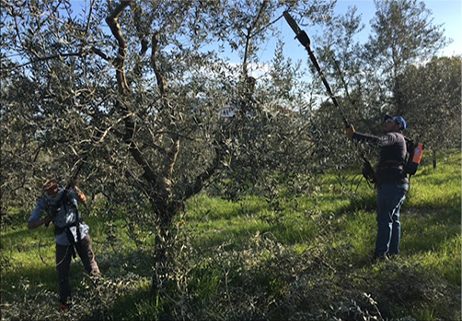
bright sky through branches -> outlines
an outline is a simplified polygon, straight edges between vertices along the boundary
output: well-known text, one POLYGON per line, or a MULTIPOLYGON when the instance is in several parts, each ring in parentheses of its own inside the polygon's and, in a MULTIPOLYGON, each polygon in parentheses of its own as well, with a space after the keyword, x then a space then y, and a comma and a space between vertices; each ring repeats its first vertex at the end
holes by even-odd
MULTIPOLYGON (((462 55, 462 0, 427 0, 423 1, 427 9, 431 10, 431 16, 433 19, 433 25, 443 25, 442 27, 445 31, 444 33, 445 37, 453 39, 453 41, 442 53, 443 56, 462 55)), ((369 21, 374 17, 375 11, 375 5, 373 0, 338 0, 336 7, 336 12, 341 13, 346 12, 348 7, 355 5, 358 9, 358 14, 362 14, 362 20, 366 26, 365 31, 369 34, 369 21)))
MULTIPOLYGON (((424 2, 427 9, 431 11, 430 17, 433 25, 441 25, 444 30, 444 36, 453 41, 439 54, 442 56, 462 55, 462 0, 425 0, 424 2)), ((370 33, 370 22, 374 17, 376 10, 374 0, 338 0, 335 9, 335 13, 340 14, 347 13, 348 7, 357 6, 357 15, 361 15, 362 22, 366 26, 358 39, 361 43, 365 43, 370 33)), ((284 55, 295 61, 299 60, 306 61, 307 57, 306 52, 295 38, 293 32, 287 24, 284 19, 279 19, 275 26, 280 29, 283 33, 285 45, 284 50, 284 55)), ((251 74, 258 77, 258 74, 264 73, 266 65, 273 57, 276 41, 270 41, 262 44, 258 55, 262 64, 259 66, 250 66, 250 70, 251 74)), ((242 62, 237 52, 227 49, 223 54, 232 63, 238 64, 242 62)), ((81 8, 89 5, 89 0, 71 0, 76 12, 81 8)), ((309 35, 313 41, 315 30, 306 30, 301 26, 309 35)), ((316 44, 311 44, 315 48, 316 44)))
MULTIPOLYGON (((462 0, 427 0, 423 1, 427 10, 431 11, 429 19, 433 19, 432 25, 438 26, 442 25, 442 29, 444 29, 444 36, 453 41, 439 53, 442 56, 462 55, 462 0)), ((334 10, 338 14, 343 14, 347 12, 349 7, 357 6, 357 10, 356 14, 361 16, 361 20, 365 27, 359 36, 358 41, 365 43, 370 34, 370 22, 375 16, 376 7, 373 0, 338 0, 334 10)), ((284 51, 284 55, 295 61, 300 60, 307 61, 307 53, 301 45, 298 40, 294 39, 294 33, 282 18, 277 23, 276 27, 280 28, 283 32, 285 44, 284 51)), ((263 62, 270 60, 274 52, 275 42, 266 44, 260 56, 263 62)), ((309 30, 301 25, 302 29, 306 31, 313 40, 316 33, 316 28, 309 30)), ((316 43, 312 43, 312 47, 316 49, 316 43)), ((264 68, 260 72, 256 70, 255 75, 260 74, 264 68)))

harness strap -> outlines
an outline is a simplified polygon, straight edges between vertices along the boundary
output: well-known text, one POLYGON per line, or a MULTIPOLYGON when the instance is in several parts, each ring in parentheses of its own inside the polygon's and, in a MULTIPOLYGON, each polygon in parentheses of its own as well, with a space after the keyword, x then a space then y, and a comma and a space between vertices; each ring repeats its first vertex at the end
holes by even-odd
POLYGON ((396 169, 404 171, 404 166, 402 165, 390 165, 388 166, 380 166, 379 168, 380 170, 387 169, 396 169))
POLYGON ((70 243, 70 247, 72 252, 73 257, 76 258, 76 250, 75 248, 76 244, 80 243, 81 241, 80 223, 84 223, 82 219, 80 219, 75 222, 70 224, 63 227, 59 227, 55 226, 55 235, 65 232, 69 243, 70 243), (77 241, 75 241, 75 239, 69 227, 73 227, 74 225, 76 228, 77 237, 77 241))

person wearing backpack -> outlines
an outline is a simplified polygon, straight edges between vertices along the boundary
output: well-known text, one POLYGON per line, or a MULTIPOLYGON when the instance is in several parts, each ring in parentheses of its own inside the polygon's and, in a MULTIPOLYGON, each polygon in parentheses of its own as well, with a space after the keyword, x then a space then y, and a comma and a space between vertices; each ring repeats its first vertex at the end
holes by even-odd
POLYGON ((86 197, 82 191, 75 185, 75 181, 71 183, 69 189, 64 189, 59 186, 56 180, 50 179, 43 184, 43 196, 37 200, 35 208, 28 221, 27 225, 29 229, 35 229, 43 225, 48 226, 51 221, 55 225, 56 245, 56 266, 58 277, 60 309, 63 311, 69 310, 71 306, 71 289, 69 279, 70 264, 73 256, 75 258, 77 252, 82 262, 85 269, 91 276, 98 277, 100 274, 99 268, 94 255, 89 234, 89 226, 84 223, 78 211, 78 202, 86 204, 86 197), (41 218, 45 212, 47 216, 41 218))
POLYGON ((409 188, 409 181, 407 177, 405 168, 406 164, 407 148, 406 140, 402 133, 406 128, 407 124, 402 116, 393 117, 387 115, 382 125, 384 135, 380 136, 368 135, 356 132, 352 124, 346 127, 346 134, 350 140, 369 143, 374 146, 380 148, 380 153, 377 168, 374 176, 374 180, 377 190, 377 227, 376 246, 373 255, 373 261, 386 260, 391 256, 398 255, 401 236, 400 210, 405 198, 406 193, 409 188))

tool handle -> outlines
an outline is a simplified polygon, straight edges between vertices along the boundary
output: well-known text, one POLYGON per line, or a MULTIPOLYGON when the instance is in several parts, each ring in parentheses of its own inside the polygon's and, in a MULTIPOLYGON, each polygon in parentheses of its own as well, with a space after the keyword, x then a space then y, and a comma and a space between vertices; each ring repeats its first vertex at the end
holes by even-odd
POLYGON ((310 39, 308 35, 307 35, 305 31, 301 30, 297 23, 290 14, 287 10, 283 12, 283 15, 289 25, 295 33, 297 38, 306 49, 308 52, 310 59, 315 67, 315 68, 320 76, 328 94, 332 101, 335 107, 338 108, 345 126, 348 127, 350 124, 347 119, 345 115, 341 109, 339 104, 335 96, 332 92, 331 88, 326 79, 316 57, 310 46, 310 39))

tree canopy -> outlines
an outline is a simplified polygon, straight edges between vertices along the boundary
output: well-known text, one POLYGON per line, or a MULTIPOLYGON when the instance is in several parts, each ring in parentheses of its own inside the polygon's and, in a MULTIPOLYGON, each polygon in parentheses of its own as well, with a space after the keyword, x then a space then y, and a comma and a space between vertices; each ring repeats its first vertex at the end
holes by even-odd
MULTIPOLYGON (((141 228, 154 230, 157 235, 153 263, 156 267, 152 290, 157 293, 166 266, 174 219, 182 212, 186 201, 212 184, 220 194, 234 198, 254 188, 265 190, 277 174, 291 180, 299 174, 313 175, 326 167, 348 162, 356 154, 344 147, 341 124, 331 120, 333 111, 328 102, 319 103, 309 97, 324 91, 315 73, 311 84, 301 77, 305 70, 282 51, 285 40, 274 23, 282 18, 283 10, 289 9, 297 19, 307 19, 313 24, 326 23, 331 30, 318 50, 320 59, 352 120, 371 126, 377 123, 383 110, 376 107, 388 103, 386 110, 407 115, 416 112, 410 91, 417 90, 409 85, 422 76, 415 63, 424 63, 445 44, 440 27, 432 25, 424 4, 408 0, 376 2, 377 12, 369 42, 362 47, 354 44, 354 35, 361 30, 360 20, 353 10, 340 17, 335 17, 332 10, 335 3, 312 1, 241 0, 237 1, 87 1, 76 6, 67 0, 2 2, 1 22, 2 50, 2 101, 0 115, 2 123, 2 208, 14 203, 27 204, 38 194, 40 183, 46 175, 53 175, 65 180, 79 162, 86 162, 80 180, 94 195, 103 195, 108 202, 127 205, 129 218, 141 228), (271 36, 280 39, 272 61, 261 62, 259 52, 271 36), (268 64, 270 71, 257 80, 250 76, 249 66, 260 63, 268 64), (239 52, 240 62, 230 61, 224 54, 224 48, 239 52), (150 217, 139 217, 137 206, 148 206, 153 210, 150 217), (230 107, 236 112, 233 118, 221 118, 221 111, 230 107)), ((461 125, 451 119, 459 93, 449 83, 458 77, 452 68, 460 68, 460 57, 451 61, 441 60, 445 67, 433 67, 439 60, 433 61, 425 69, 446 84, 425 108, 438 105, 438 115, 446 114, 450 129, 461 125), (446 68, 451 69, 450 79, 438 78, 437 74, 446 68), (444 99, 446 89, 450 98, 444 99)), ((430 133, 430 123, 416 117, 419 131, 430 133)))

